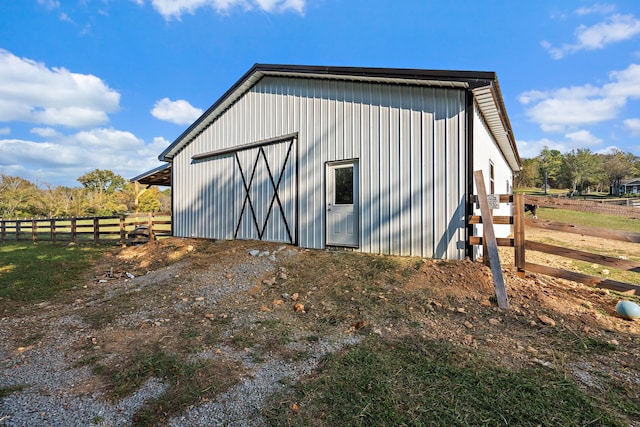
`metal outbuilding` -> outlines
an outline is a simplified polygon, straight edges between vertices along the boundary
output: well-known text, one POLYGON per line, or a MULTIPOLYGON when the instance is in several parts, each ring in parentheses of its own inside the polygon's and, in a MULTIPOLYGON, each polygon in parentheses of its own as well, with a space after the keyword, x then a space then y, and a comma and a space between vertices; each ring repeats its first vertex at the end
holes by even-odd
POLYGON ((158 157, 170 164, 173 204, 173 231, 175 236, 222 239, 254 239, 289 243, 308 248, 350 247, 363 252, 455 259, 473 255, 466 239, 471 229, 467 219, 474 209, 470 196, 474 193, 473 170, 483 169, 487 186, 495 193, 511 192, 512 174, 520 169, 520 160, 497 80, 494 72, 276 65, 256 64, 158 157))

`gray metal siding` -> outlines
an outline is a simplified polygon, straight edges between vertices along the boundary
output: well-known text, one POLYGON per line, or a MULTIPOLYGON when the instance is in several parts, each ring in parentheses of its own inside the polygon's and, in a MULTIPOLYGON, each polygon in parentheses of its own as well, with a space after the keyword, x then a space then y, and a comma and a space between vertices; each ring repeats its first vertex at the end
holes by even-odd
MULTIPOLYGON (((214 165, 208 160, 192 164, 191 156, 198 154, 295 132, 299 132, 297 189, 292 187, 294 179, 290 179, 286 197, 299 200, 297 221, 300 247, 324 248, 325 224, 325 162, 359 158, 360 230, 360 250, 366 252, 456 259, 464 256, 464 219, 466 172, 465 90, 312 79, 264 77, 174 157, 175 235, 230 239, 229 221, 223 218, 231 211, 237 216, 244 196, 224 188, 224 184, 238 179, 226 164, 214 165)), ((270 240, 282 241, 283 235, 277 229, 269 229, 270 240)), ((275 147, 270 155, 276 163, 286 154, 275 147)), ((264 197, 268 199, 271 191, 266 185, 264 197)), ((244 238, 255 238, 247 228, 244 238)))

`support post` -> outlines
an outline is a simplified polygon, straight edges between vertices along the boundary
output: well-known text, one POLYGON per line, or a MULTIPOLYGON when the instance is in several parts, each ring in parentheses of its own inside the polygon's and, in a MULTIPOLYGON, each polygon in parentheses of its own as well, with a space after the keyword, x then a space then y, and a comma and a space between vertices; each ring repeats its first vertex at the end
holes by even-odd
POLYGON ((514 197, 514 258, 518 276, 521 278, 525 278, 525 265, 526 261, 525 254, 525 238, 524 215, 524 194, 516 194, 514 197))
POLYGON ((508 310, 509 306, 507 295, 498 252, 497 242, 493 225, 493 217, 488 202, 486 188, 481 170, 473 172, 478 192, 478 199, 481 211, 483 227, 483 240, 486 240, 489 261, 495 287, 498 304, 500 308, 508 310))
POLYGON ((139 183, 140 182, 136 181, 134 183, 134 191, 135 195, 134 202, 134 213, 138 213, 139 211, 139 198, 140 194, 139 183))

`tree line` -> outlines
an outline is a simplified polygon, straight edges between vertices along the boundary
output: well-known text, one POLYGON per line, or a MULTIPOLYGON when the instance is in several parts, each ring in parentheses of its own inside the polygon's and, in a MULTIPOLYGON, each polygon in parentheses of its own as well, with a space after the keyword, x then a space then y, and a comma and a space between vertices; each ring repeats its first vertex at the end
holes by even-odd
MULTIPOLYGON (((171 207, 171 189, 161 190, 154 186, 141 190, 137 198, 134 184, 111 171, 96 169, 77 178, 81 187, 52 186, 48 184, 40 185, 20 177, 0 174, 0 218, 12 219, 17 218, 103 216, 117 215, 129 212, 169 212, 171 207)), ((618 151, 608 154, 596 154, 587 149, 576 149, 564 154, 559 151, 545 147, 537 157, 523 160, 522 170, 516 175, 514 184, 516 188, 566 188, 577 194, 593 192, 608 192, 610 188, 618 188, 623 179, 635 177, 640 177, 640 157, 627 152, 618 151)))
POLYGON ((594 192, 608 192, 612 189, 617 189, 622 181, 629 178, 640 177, 640 157, 619 150, 609 154, 596 154, 587 149, 576 149, 564 154, 557 150, 549 149, 546 145, 537 157, 523 160, 522 169, 515 178, 514 186, 518 188, 542 188, 546 190, 550 188, 568 188, 572 193, 579 194, 594 192))
POLYGON ((98 216, 108 216, 134 212, 168 212, 170 208, 170 189, 162 190, 154 186, 140 191, 136 200, 135 185, 112 171, 96 169, 81 176, 76 180, 82 185, 78 187, 52 186, 48 184, 40 185, 20 177, 0 174, 0 217, 5 219, 98 216))

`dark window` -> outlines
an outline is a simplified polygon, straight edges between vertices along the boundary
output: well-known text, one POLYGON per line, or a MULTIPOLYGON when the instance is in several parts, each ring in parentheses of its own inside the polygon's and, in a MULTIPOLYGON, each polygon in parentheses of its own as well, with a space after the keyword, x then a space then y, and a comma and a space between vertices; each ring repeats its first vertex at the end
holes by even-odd
POLYGON ((495 194, 495 176, 494 165, 491 161, 490 163, 490 194, 495 194))
POLYGON ((334 176, 335 196, 334 204, 353 204, 354 200, 353 187, 353 167, 345 167, 343 168, 336 168, 334 176))

